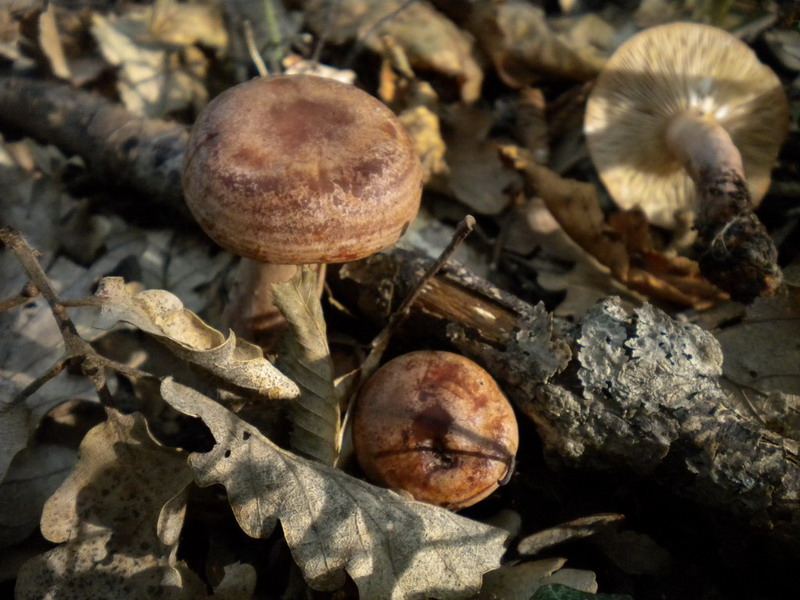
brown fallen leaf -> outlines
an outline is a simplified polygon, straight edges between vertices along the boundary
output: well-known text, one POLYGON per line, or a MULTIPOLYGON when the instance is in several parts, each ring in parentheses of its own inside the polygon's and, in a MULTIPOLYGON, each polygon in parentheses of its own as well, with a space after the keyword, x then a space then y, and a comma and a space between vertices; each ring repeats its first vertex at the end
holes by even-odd
POLYGON ((263 355, 261 348, 237 337, 231 331, 227 338, 220 332, 204 323, 197 315, 185 308, 178 297, 164 290, 150 290, 138 291, 136 286, 127 286, 120 277, 109 277, 101 280, 95 296, 100 306, 100 313, 95 323, 97 328, 108 329, 120 320, 129 323, 154 336, 178 357, 202 368, 219 378, 233 385, 256 392, 270 398, 295 398, 300 394, 297 385, 272 365, 263 355))
POLYGON ((600 207, 596 186, 592 184, 564 178, 532 160, 528 152, 520 148, 503 147, 502 154, 524 173, 527 183, 543 200, 550 212, 566 234, 588 254, 610 269, 611 275, 634 291, 654 300, 702 309, 727 297, 701 275, 698 264, 685 257, 664 254, 656 249, 645 216, 635 211, 620 212, 608 220, 600 207))
POLYGON ((434 72, 454 81, 460 92, 461 99, 468 103, 475 102, 480 96, 483 74, 473 55, 472 40, 453 23, 427 2, 408 3, 403 0, 341 0, 331 15, 328 0, 305 0, 304 6, 310 27, 319 35, 328 34, 330 43, 341 44, 353 40, 382 56, 387 52, 383 40, 386 36, 402 47, 412 67, 416 70, 434 72))
POLYGON ((516 210, 515 218, 511 219, 505 242, 505 249, 523 256, 533 256, 527 261, 536 274, 536 282, 546 290, 563 293, 564 297, 553 312, 560 316, 579 317, 599 300, 610 295, 614 295, 638 301, 643 299, 610 275, 610 270, 582 248, 566 234, 540 197, 534 197, 516 210))
POLYGON ((517 88, 527 87, 547 77, 559 77, 582 81, 593 78, 599 71, 603 61, 592 60, 591 56, 583 57, 570 46, 567 40, 563 39, 553 32, 546 20, 544 10, 529 3, 518 0, 512 0, 505 2, 482 1, 476 4, 467 25, 492 61, 499 75, 507 85, 517 88))
POLYGON ((499 529, 467 519, 441 508, 407 499, 391 491, 373 486, 328 466, 293 455, 279 448, 230 411, 194 390, 167 379, 161 385, 162 396, 175 410, 200 418, 209 427, 216 443, 209 452, 190 454, 189 462, 199 486, 223 484, 240 527, 251 537, 262 538, 269 536, 279 520, 294 558, 311 586, 321 590, 334 590, 345 582, 345 570, 355 582, 361 598, 383 598, 395 600, 426 597, 461 598, 478 590, 483 573, 499 566, 507 533, 499 529))

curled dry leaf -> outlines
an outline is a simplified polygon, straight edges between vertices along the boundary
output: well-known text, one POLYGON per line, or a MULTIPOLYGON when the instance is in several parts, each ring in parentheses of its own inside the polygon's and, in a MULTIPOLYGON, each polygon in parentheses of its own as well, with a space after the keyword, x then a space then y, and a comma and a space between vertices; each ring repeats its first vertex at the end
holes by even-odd
POLYGON ((290 281, 272 287, 273 301, 287 321, 288 331, 284 336, 278 365, 300 388, 300 396, 292 405, 293 428, 290 445, 294 451, 328 465, 334 465, 337 454, 336 442, 339 432, 339 404, 335 393, 333 365, 327 343, 326 326, 319 297, 317 272, 313 269, 304 266, 290 281))
POLYGON ((524 173, 528 185, 541 197, 549 211, 566 234, 589 255, 608 268, 614 277, 632 290, 653 299, 701 309, 726 297, 702 276, 698 264, 687 258, 663 253, 657 250, 649 233, 649 224, 644 216, 636 210, 618 213, 608 222, 601 208, 596 187, 592 184, 564 178, 546 167, 536 164, 525 150, 513 147, 503 147, 502 154, 524 173))
POLYGON ((100 303, 100 312, 95 327, 107 329, 119 321, 127 322, 154 336, 178 357, 202 368, 217 377, 235 386, 254 391, 271 398, 296 398, 299 394, 298 386, 265 359, 260 348, 246 341, 236 338, 232 331, 226 339, 220 332, 204 323, 197 315, 184 308, 179 298, 165 290, 146 290, 136 293, 126 286, 122 278, 110 277, 101 280, 96 295, 100 303))
POLYGON ((553 32, 547 22, 542 9, 522 0, 512 0, 507 2, 482 2, 477 4, 471 15, 468 26, 492 61, 499 75, 507 85, 518 88, 527 87, 548 76, 562 77, 574 80, 586 80, 596 76, 603 62, 588 54, 583 56, 570 47, 568 38, 563 39, 553 32))
POLYGON ((452 79, 459 85, 462 100, 469 103, 480 98, 483 73, 472 55, 472 40, 443 15, 426 2, 407 3, 402 0, 340 0, 332 14, 327 0, 307 0, 304 4, 311 28, 318 34, 329 33, 331 42, 339 44, 354 40, 381 55, 387 53, 383 39, 389 37, 392 42, 402 47, 412 67, 416 69, 435 72, 452 79))
POLYGON ((44 537, 61 545, 25 563, 20 571, 16 591, 19 600, 104 598, 123 597, 128 600, 152 598, 157 589, 163 598, 191 599, 204 596, 202 583, 174 558, 186 508, 183 491, 191 482, 191 474, 182 453, 159 446, 152 438, 141 415, 125 415, 109 410, 107 421, 91 430, 81 443, 79 461, 75 469, 45 505, 41 526, 44 537))
POLYGON ((345 570, 358 586, 360 597, 394 599, 419 598, 460 598, 477 591, 482 573, 499 566, 507 534, 501 530, 464 518, 440 508, 406 499, 391 491, 375 487, 328 466, 295 456, 277 447, 227 409, 195 391, 167 378, 161 388, 164 399, 178 411, 201 418, 211 431, 217 444, 207 453, 193 453, 188 460, 201 487, 220 483, 226 488, 233 511, 242 529, 250 536, 261 538, 270 535, 279 519, 295 560, 312 586, 319 589, 334 589, 345 582, 345 570))

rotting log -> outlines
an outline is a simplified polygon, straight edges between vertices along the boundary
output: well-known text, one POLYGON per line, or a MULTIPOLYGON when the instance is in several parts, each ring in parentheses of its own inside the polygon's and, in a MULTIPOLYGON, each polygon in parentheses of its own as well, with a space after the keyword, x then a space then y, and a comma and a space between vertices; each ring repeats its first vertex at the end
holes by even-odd
MULTIPOLYGON (((551 464, 583 469, 629 471, 652 477, 673 491, 700 504, 720 509, 780 538, 796 542, 800 531, 800 471, 798 442, 766 430, 751 417, 737 413, 718 381, 722 373, 722 352, 714 336, 699 327, 677 321, 648 304, 628 311, 617 298, 604 299, 575 324, 555 319, 540 305, 534 307, 500 290, 457 265, 449 264, 435 277, 412 307, 407 328, 448 343, 489 370, 519 409, 534 421, 551 464)), ((341 268, 338 277, 343 289, 351 279, 358 284, 356 303, 364 313, 378 318, 389 310, 423 272, 429 260, 409 251, 395 249, 341 268)))

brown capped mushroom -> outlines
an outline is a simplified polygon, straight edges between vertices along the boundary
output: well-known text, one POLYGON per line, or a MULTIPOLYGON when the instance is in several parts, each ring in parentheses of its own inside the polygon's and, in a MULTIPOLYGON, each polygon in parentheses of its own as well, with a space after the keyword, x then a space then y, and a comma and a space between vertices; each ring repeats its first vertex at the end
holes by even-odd
POLYGON ((701 269, 706 259, 705 275, 733 296, 745 298, 776 288, 781 276, 775 265, 776 252, 763 226, 752 214, 752 208, 761 201, 769 185, 771 171, 788 128, 788 105, 778 77, 760 62, 749 47, 723 30, 694 23, 675 23, 644 30, 623 44, 609 60, 590 95, 586 110, 585 129, 590 154, 609 193, 621 208, 641 207, 653 224, 673 228, 677 210, 694 210, 701 243, 701 269))
POLYGON ((227 311, 231 325, 239 332, 256 332, 276 315, 268 291, 270 283, 288 280, 295 271, 293 265, 347 262, 373 254, 397 241, 417 214, 422 189, 422 169, 411 139, 391 110, 372 96, 352 86, 309 74, 251 80, 225 91, 205 108, 192 128, 183 173, 183 188, 187 203, 201 227, 219 245, 243 257, 237 276, 238 290, 227 311))
POLYGON ((415 499, 453 509, 467 507, 488 496, 511 474, 518 445, 517 422, 512 408, 491 376, 477 364, 465 357, 447 352, 419 351, 400 356, 382 367, 367 382, 358 397, 353 425, 354 449, 360 465, 369 479, 381 485, 410 493, 415 499))

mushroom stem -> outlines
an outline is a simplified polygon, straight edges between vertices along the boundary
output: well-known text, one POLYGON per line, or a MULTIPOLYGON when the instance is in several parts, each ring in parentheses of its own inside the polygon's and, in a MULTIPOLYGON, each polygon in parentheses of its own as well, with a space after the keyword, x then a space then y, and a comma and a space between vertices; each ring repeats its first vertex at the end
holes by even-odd
POLYGON ((666 132, 666 138, 669 148, 681 162, 696 185, 698 206, 698 223, 724 223, 739 215, 752 210, 752 201, 745 182, 745 176, 741 155, 728 132, 715 121, 694 111, 686 111, 671 120, 666 132))
POLYGON ((733 171, 744 179, 744 171, 741 156, 727 131, 716 122, 693 111, 686 111, 671 120, 666 132, 666 139, 671 150, 682 162, 692 179, 697 183, 700 173, 716 170, 733 171))
POLYGON ((270 264, 243 257, 236 269, 231 297, 223 313, 223 322, 239 336, 255 343, 266 349, 273 348, 283 331, 285 322, 280 312, 273 304, 271 289, 272 284, 287 282, 298 271, 295 265, 270 264))
POLYGON ((672 119, 665 133, 669 148, 682 163, 695 185, 697 194, 696 225, 698 232, 697 248, 702 272, 714 283, 731 294, 732 298, 749 303, 758 295, 774 293, 782 281, 782 276, 777 264, 777 251, 766 229, 754 213, 751 195, 746 183, 741 155, 728 132, 719 124, 693 111, 686 111, 672 119))

